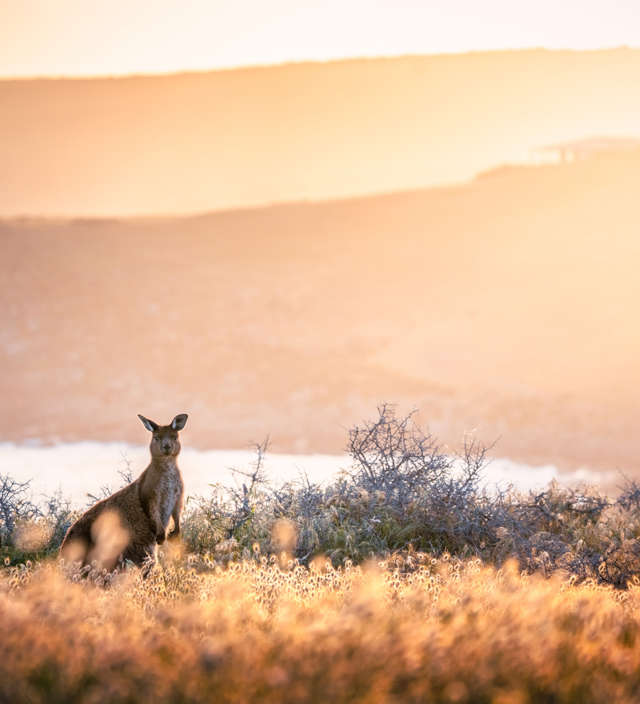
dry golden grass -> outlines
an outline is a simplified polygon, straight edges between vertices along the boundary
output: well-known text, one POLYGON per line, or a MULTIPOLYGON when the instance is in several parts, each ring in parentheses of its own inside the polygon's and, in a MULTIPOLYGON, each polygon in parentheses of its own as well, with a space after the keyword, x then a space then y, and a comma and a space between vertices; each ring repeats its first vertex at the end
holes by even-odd
POLYGON ((72 581, 56 565, 11 567, 0 571, 0 701, 15 702, 378 702, 633 702, 640 696, 640 590, 633 584, 628 590, 521 575, 512 563, 498 571, 479 562, 415 554, 395 561, 335 569, 323 561, 306 568, 274 558, 217 566, 206 556, 166 561, 144 582, 137 569, 116 577, 105 590, 86 580, 72 581))

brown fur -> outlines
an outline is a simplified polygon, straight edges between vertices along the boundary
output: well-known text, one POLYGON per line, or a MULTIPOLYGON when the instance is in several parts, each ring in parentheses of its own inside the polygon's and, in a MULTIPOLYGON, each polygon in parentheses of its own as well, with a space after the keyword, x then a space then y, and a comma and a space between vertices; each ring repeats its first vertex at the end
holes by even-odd
POLYGON ((169 538, 177 537, 180 532, 180 517, 183 505, 184 484, 176 459, 180 451, 178 432, 186 424, 187 414, 182 414, 175 417, 171 424, 163 427, 139 415, 146 428, 152 432, 150 447, 151 461, 149 465, 135 481, 87 510, 68 530, 60 550, 61 556, 70 561, 81 561, 83 565, 96 561, 101 566, 110 570, 127 560, 148 570, 155 563, 156 545, 165 541, 169 518, 173 518, 174 528, 169 538))

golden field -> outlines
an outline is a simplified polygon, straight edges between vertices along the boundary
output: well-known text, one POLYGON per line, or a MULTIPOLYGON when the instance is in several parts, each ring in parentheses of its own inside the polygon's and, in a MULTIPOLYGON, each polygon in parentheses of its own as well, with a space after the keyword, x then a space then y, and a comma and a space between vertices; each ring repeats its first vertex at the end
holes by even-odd
POLYGON ((165 559, 144 582, 136 569, 114 578, 105 589, 95 585, 102 577, 79 579, 50 564, 7 567, 0 571, 0 702, 501 702, 637 702, 640 689, 640 591, 634 581, 625 592, 588 581, 578 585, 570 579, 525 576, 510 561, 500 570, 483 566, 479 560, 463 561, 445 554, 439 560, 416 552, 379 562, 334 568, 322 560, 306 568, 287 558, 254 558, 222 567, 206 556, 165 559))
MULTIPOLYGON (((488 491, 481 485, 488 449, 471 440, 453 457, 415 423, 415 414, 399 417, 391 406, 380 406, 378 418, 350 429, 348 442, 353 466, 324 487, 304 480, 277 485, 267 482, 263 462, 268 443, 258 447, 256 459, 233 486, 214 485, 209 496, 190 497, 181 524, 180 539, 165 542, 147 579, 131 564, 116 572, 55 562, 62 538, 79 513, 60 492, 37 506, 29 497, 29 486, 0 473, 0 703, 77 702, 480 702, 634 702, 640 685, 640 649, 635 645, 640 628, 640 485, 630 480, 615 499, 590 486, 567 488, 554 481, 543 492, 488 491)), ((112 537, 91 533, 98 544, 112 537)))

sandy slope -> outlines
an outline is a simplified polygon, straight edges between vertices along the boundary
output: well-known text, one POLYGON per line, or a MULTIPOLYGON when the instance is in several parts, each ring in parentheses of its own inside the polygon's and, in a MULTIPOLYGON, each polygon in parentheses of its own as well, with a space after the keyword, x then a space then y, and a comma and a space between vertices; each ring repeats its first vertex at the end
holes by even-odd
POLYGON ((444 441, 456 443, 465 430, 476 429, 486 441, 500 436, 497 454, 533 463, 552 463, 636 470, 640 332, 635 319, 640 292, 637 190, 640 154, 634 153, 567 165, 496 170, 465 186, 314 204, 294 204, 181 218, 86 220, 5 219, 0 226, 3 258, 0 294, 5 304, 0 338, 3 402, 0 411, 2 439, 138 440, 137 411, 161 421, 180 411, 190 411, 190 443, 199 447, 241 448, 271 433, 275 451, 341 452, 349 424, 371 415, 381 399, 421 408, 425 420, 444 441))

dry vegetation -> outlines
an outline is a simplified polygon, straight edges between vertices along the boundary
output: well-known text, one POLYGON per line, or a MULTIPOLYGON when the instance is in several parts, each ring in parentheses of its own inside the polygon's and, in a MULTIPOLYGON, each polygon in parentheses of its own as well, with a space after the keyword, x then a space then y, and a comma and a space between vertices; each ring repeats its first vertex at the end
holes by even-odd
POLYGON ((117 577, 108 590, 67 579, 54 567, 10 567, 0 578, 0 700, 15 702, 427 702, 633 702, 640 696, 640 650, 636 641, 640 630, 640 592, 634 583, 626 592, 588 582, 581 584, 520 574, 513 562, 498 570, 483 566, 479 559, 464 561, 444 555, 438 561, 422 553, 360 566, 334 567, 316 560, 309 568, 268 558, 219 566, 205 556, 162 566, 145 582, 137 570, 117 577))
POLYGON ((240 473, 237 487, 216 487, 210 496, 192 500, 185 520, 182 547, 162 546, 159 564, 145 581, 135 567, 116 574, 49 561, 74 513, 59 496, 39 508, 26 499, 26 487, 0 477, 0 550, 5 557, 0 573, 0 702, 305 702, 628 702, 640 698, 640 547, 640 490, 631 483, 615 501, 587 488, 570 490, 554 484, 541 494, 486 493, 480 483, 487 450, 471 441, 453 458, 415 425, 413 416, 397 417, 390 406, 382 406, 378 418, 350 430, 351 471, 323 488, 305 481, 273 488, 262 474, 266 444, 260 447, 254 466, 240 473))

